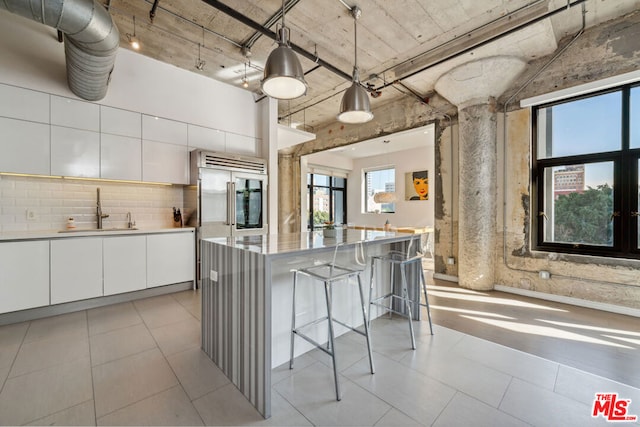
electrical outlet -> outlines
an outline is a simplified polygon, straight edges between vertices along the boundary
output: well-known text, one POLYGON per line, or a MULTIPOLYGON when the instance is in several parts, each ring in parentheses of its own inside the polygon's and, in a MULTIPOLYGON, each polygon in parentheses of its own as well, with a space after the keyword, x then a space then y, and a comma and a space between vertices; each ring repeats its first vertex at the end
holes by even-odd
POLYGON ((551 274, 549 273, 551 272, 542 270, 540 271, 539 272, 539 278, 545 280, 550 279, 551 274))
POLYGON ((37 216, 34 210, 30 209, 27 209, 26 212, 26 218, 28 221, 32 221, 37 220, 37 216))
POLYGON ((454 257, 450 257, 448 258, 447 259, 447 264, 450 265, 455 265, 455 259, 454 257))

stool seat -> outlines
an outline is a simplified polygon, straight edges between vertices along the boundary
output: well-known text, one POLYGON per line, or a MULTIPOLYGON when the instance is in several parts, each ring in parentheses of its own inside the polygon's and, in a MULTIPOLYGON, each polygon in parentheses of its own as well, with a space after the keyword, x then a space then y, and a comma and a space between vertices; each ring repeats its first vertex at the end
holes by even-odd
POLYGON ((293 369, 295 336, 299 336, 312 344, 330 356, 333 362, 334 379, 336 395, 336 400, 341 400, 340 386, 338 376, 334 329, 333 326, 334 322, 339 324, 365 337, 367 346, 371 374, 375 373, 373 361, 368 319, 360 273, 364 271, 364 251, 362 241, 356 244, 355 261, 363 268, 354 268, 336 264, 336 258, 339 250, 343 245, 336 245, 332 261, 323 263, 315 264, 311 266, 293 270, 293 297, 290 357, 290 369, 293 369), (300 326, 296 325, 296 289, 300 275, 306 276, 312 279, 314 283, 322 283, 324 287, 327 315, 300 326), (333 301, 333 283, 344 281, 346 285, 353 278, 357 278, 364 332, 346 323, 334 318, 332 309, 333 301), (328 338, 326 347, 304 333, 303 329, 316 325, 324 321, 328 321, 328 338))
MULTIPOLYGON (((371 272, 370 281, 369 304, 383 308, 389 312, 407 316, 409 325, 411 344, 412 349, 416 348, 412 319, 412 309, 416 306, 418 307, 423 306, 427 308, 430 332, 433 336, 433 329, 424 274, 422 267, 422 260, 423 256, 416 247, 414 254, 411 250, 415 239, 414 236, 410 241, 406 252, 398 251, 391 251, 385 254, 371 256, 371 272), (374 281, 376 264, 385 263, 390 266, 390 281, 391 287, 390 292, 379 296, 374 295, 373 281, 374 281), (419 287, 417 294, 417 300, 409 297, 408 287, 407 270, 408 267, 412 267, 418 270, 419 287), (400 271, 400 294, 394 292, 397 285, 394 281, 396 277, 394 275, 396 266, 400 271), (404 304, 405 312, 402 312, 394 308, 393 304, 394 300, 404 304), (420 303, 420 287, 424 295, 425 303, 420 303), (388 303, 384 302, 389 299, 388 303)), ((368 315, 371 316, 371 310, 368 315)))

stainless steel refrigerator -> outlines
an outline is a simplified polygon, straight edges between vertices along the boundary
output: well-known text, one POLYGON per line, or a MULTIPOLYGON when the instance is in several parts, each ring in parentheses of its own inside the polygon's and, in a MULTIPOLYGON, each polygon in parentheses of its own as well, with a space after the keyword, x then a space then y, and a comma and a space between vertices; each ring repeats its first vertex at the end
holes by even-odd
POLYGON ((267 234, 268 230, 267 215, 267 187, 268 179, 265 159, 222 153, 196 150, 191 152, 191 185, 184 192, 184 205, 190 217, 187 225, 196 226, 198 265, 198 273, 200 265, 200 240, 204 238, 267 234))

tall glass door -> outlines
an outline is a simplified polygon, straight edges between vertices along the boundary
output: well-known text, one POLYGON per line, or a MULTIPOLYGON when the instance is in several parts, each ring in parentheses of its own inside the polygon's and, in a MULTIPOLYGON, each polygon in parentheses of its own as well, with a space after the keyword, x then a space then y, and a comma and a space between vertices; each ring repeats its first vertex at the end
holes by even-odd
POLYGON ((235 207, 236 229, 240 230, 257 229, 263 228, 263 210, 265 205, 264 200, 265 196, 264 191, 264 183, 263 178, 235 177, 235 207))

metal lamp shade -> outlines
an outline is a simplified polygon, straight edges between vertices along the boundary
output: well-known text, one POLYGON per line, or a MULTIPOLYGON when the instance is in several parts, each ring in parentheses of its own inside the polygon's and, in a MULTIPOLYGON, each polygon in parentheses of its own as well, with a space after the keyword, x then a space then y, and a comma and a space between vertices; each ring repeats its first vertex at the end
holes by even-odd
POLYGON ((264 78, 261 83, 262 89, 267 95, 274 98, 283 100, 294 99, 306 94, 307 86, 302 67, 296 55, 293 51, 290 46, 281 43, 277 48, 272 51, 267 60, 264 71, 264 78))
POLYGON ((341 104, 340 112, 337 117, 340 122, 352 124, 368 122, 373 119, 373 114, 371 111, 370 102, 366 90, 356 81, 354 81, 351 87, 346 90, 343 96, 341 104))

